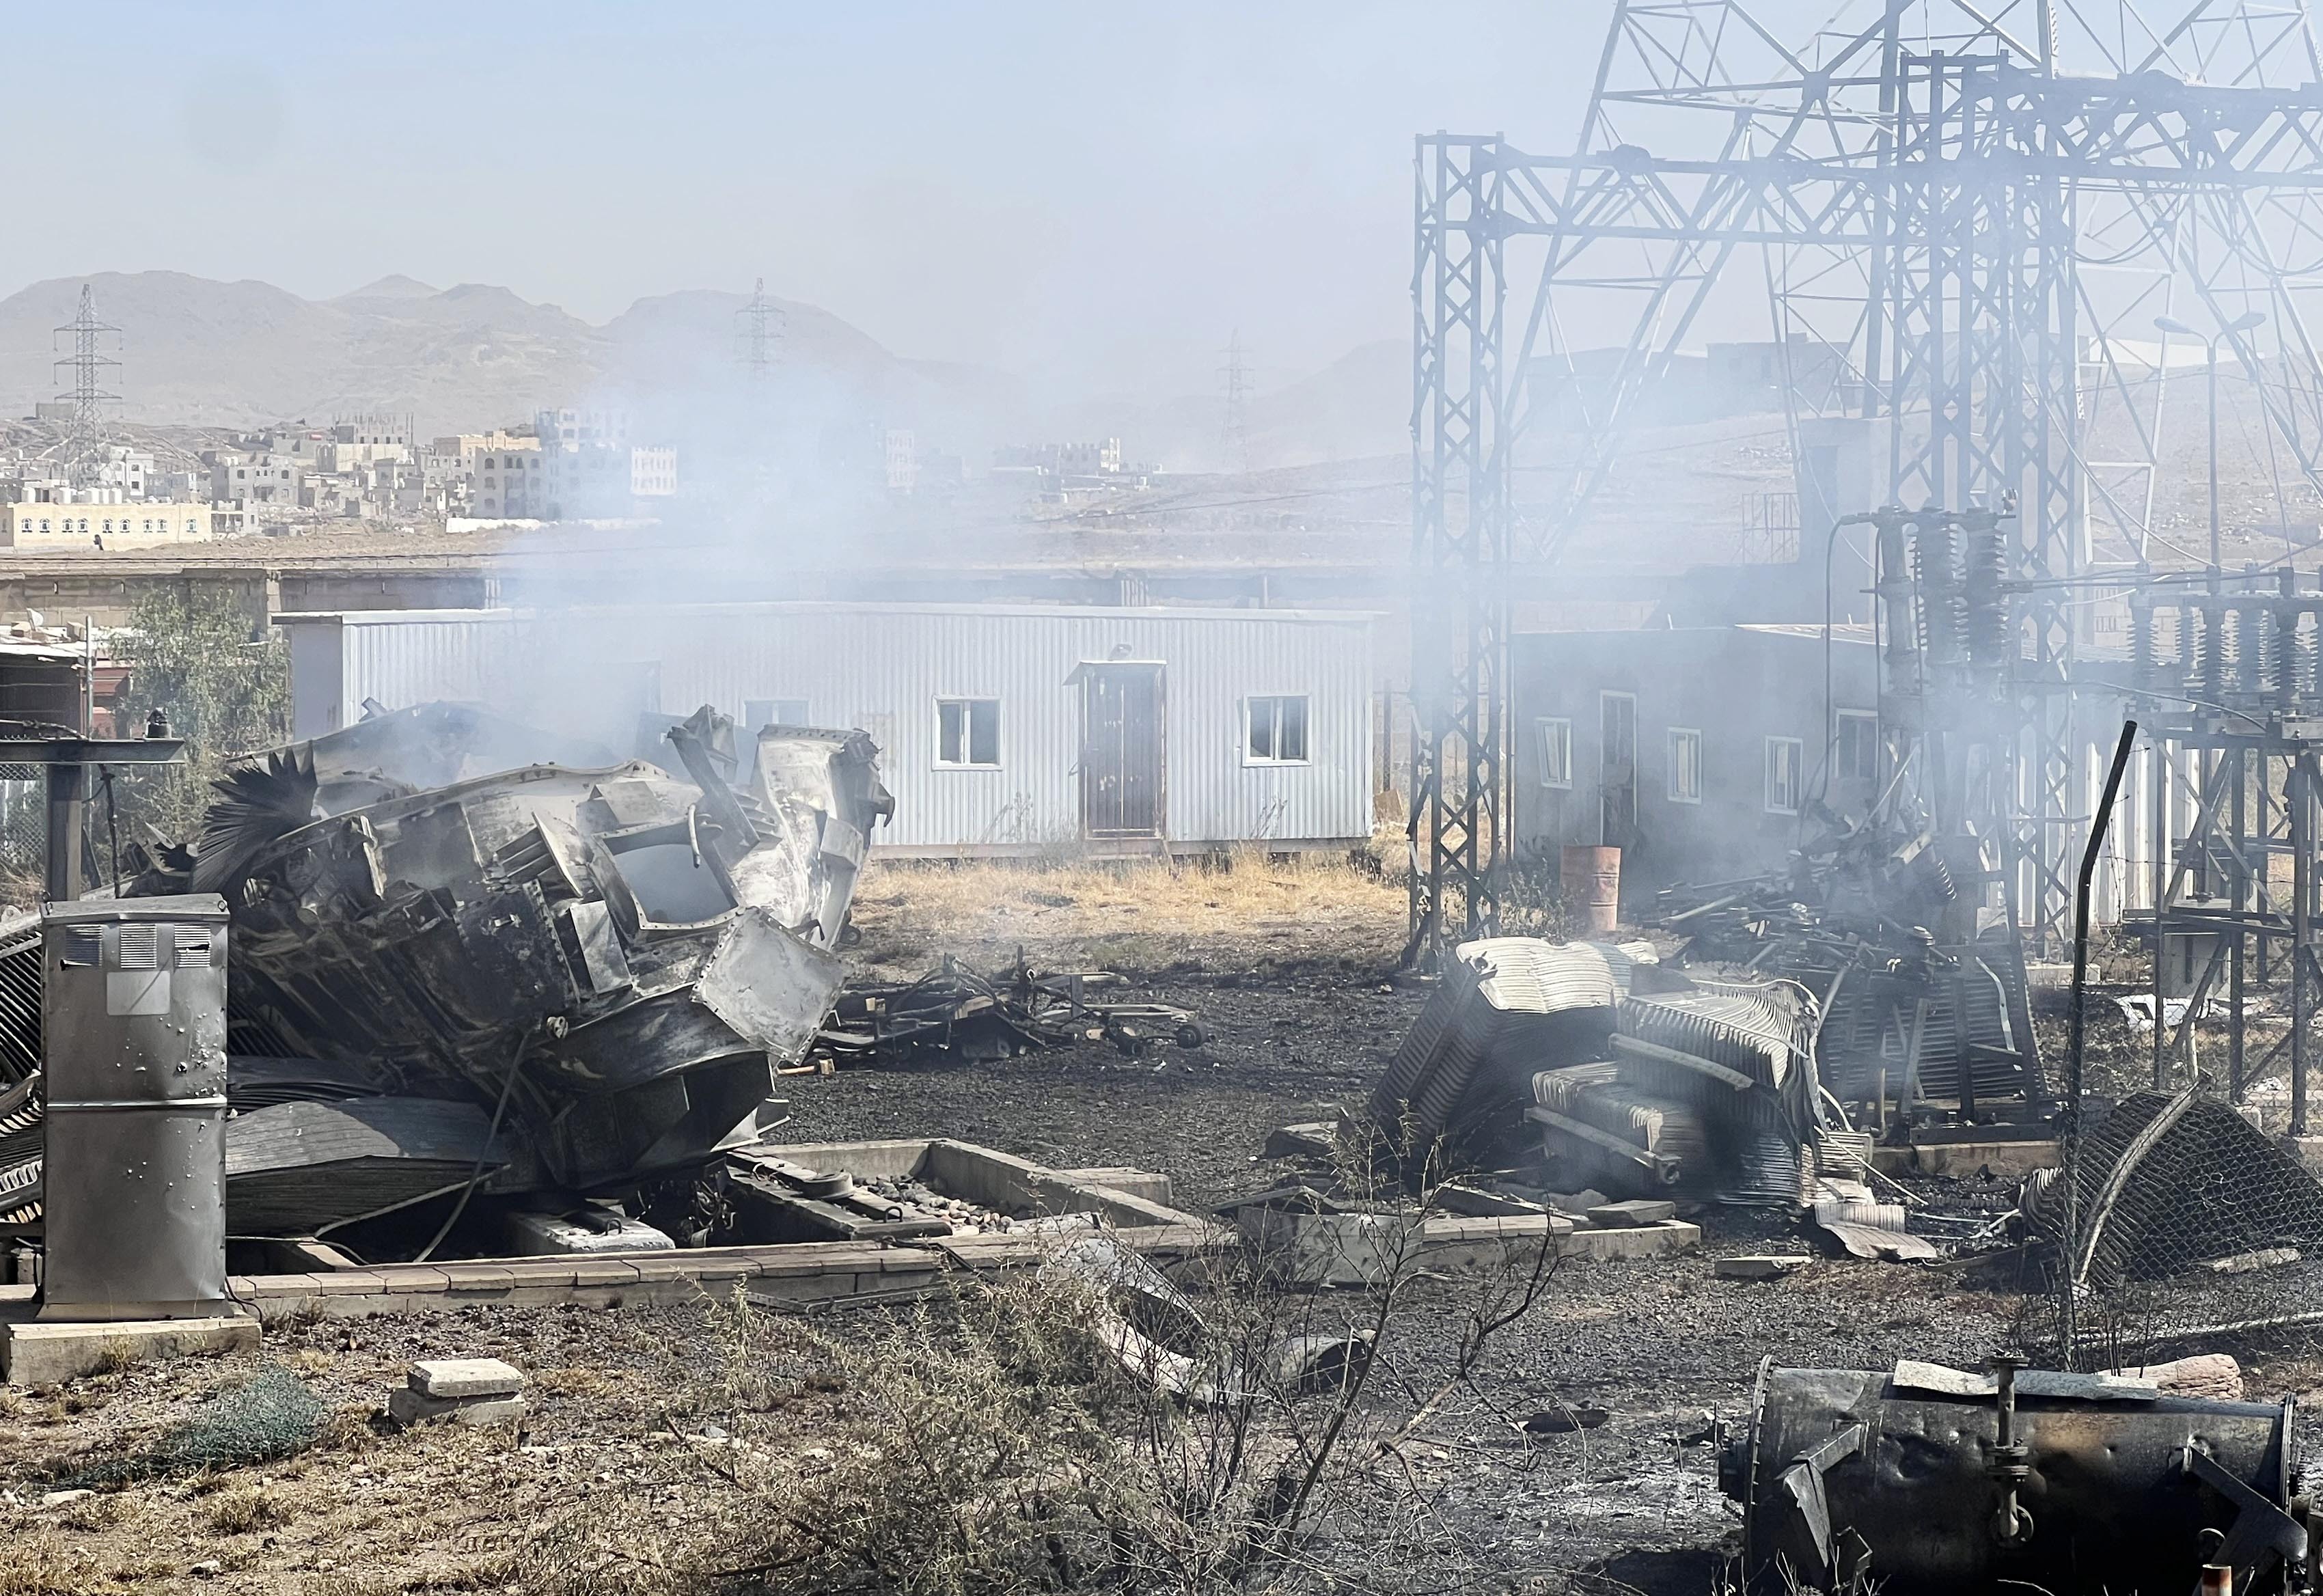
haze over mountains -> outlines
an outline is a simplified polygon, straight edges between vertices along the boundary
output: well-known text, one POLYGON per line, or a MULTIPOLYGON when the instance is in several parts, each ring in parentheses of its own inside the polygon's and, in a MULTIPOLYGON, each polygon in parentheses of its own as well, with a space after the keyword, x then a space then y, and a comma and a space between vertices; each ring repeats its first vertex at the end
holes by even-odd
MULTIPOLYGON (((693 432, 727 433, 739 415, 765 415, 769 425, 838 433, 912 428, 924 450, 948 450, 980 464, 998 445, 1120 436, 1130 457, 1179 470, 1216 470, 1223 462, 1223 400, 1216 395, 1117 398, 1038 395, 1002 371, 904 359, 848 323, 811 305, 780 301, 781 329, 768 381, 752 385, 738 360, 739 293, 699 289, 642 298, 601 326, 499 288, 468 283, 443 289, 393 274, 330 300, 309 300, 261 281, 215 281, 174 271, 42 280, 0 301, 0 408, 20 416, 71 384, 53 363, 70 345, 52 332, 73 319, 83 282, 92 287, 98 318, 123 330, 104 350, 123 362, 105 375, 126 421, 241 427, 370 410, 414 415, 422 436, 512 424, 546 405, 618 404, 633 409, 646 428, 681 446, 693 432)), ((1260 468, 1400 454, 1408 449, 1409 353, 1395 342, 1362 346, 1324 371, 1257 394, 1247 406, 1249 463, 1260 468)))

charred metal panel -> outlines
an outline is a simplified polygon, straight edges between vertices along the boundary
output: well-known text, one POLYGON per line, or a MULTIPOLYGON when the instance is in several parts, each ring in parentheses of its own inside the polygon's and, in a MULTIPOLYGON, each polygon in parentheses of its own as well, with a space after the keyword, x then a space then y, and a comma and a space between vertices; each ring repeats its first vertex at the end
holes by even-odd
POLYGON ((1859 1575, 1896 1596, 2016 1587, 2018 1583, 2054 1591, 2188 1591, 2222 1545, 2248 1554, 2236 1571, 2236 1590, 2280 1589, 2282 1532, 2298 1533, 2287 1516, 2292 1407, 2166 1399, 2086 1400, 2019 1394, 2014 1405, 2014 1439, 2028 1447, 2030 1472, 2019 1499, 2031 1517, 2030 1535, 2006 1540, 1993 1527, 1999 1497, 1990 1460, 1999 1439, 1998 1407, 1991 1399, 1941 1397, 1902 1389, 1880 1371, 1762 1369, 1749 1428, 1729 1456, 1723 1483, 1745 1506, 1745 1573, 1751 1591, 1837 1588, 1859 1575), (2196 1453, 2260 1499, 2239 1508, 2189 1460, 2196 1453), (1862 1435, 1845 1451, 1826 1445, 1857 1428, 1862 1435))
POLYGON ((225 1050, 226 905, 207 895, 122 902, 55 903, 43 912, 47 1102, 45 1122, 46 1263, 41 1316, 71 1319, 149 1318, 214 1313, 225 1298, 224 1133, 227 1101, 225 1050))

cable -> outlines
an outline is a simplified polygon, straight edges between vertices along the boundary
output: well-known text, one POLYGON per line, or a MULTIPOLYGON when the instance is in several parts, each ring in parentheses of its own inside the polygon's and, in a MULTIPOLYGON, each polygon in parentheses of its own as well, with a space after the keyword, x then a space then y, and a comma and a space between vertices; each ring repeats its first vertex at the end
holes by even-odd
POLYGON ((426 1263, 462 1215, 481 1179, 515 1083, 539 1028, 528 1031, 520 1041, 505 1079, 485 1137, 481 1143, 473 1168, 454 1207, 436 1234, 409 1262, 426 1263))

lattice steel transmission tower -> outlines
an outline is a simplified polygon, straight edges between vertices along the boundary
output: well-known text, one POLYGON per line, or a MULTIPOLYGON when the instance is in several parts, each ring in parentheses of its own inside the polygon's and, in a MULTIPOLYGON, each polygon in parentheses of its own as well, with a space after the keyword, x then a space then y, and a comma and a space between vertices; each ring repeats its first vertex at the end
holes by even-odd
POLYGON ((783 330, 783 312, 778 305, 766 298, 763 276, 756 280, 751 299, 735 313, 737 356, 744 370, 754 381, 762 381, 771 374, 783 330))
POLYGON ((1226 363, 1220 370, 1224 383, 1221 441, 1222 455, 1226 469, 1237 474, 1248 471, 1247 407, 1251 388, 1247 353, 1241 343, 1237 327, 1230 335, 1229 344, 1224 353, 1226 363))
POLYGON ((2223 327, 2254 308, 2268 320, 2225 343, 2259 400, 2279 500, 2323 505, 2323 367, 2306 317, 2323 263, 2323 87, 2304 4, 2210 0, 2151 16, 2132 0, 1848 0, 1748 5, 1737 0, 1620 0, 1604 46, 1575 153, 1534 157, 1493 137, 1437 134, 1418 140, 1414 454, 1415 558, 1426 608, 1416 610, 1413 949, 1419 959, 1492 923, 1495 866, 1506 849, 1504 594, 1511 568, 1556 559, 1619 465, 1625 431, 1687 340, 1754 306, 1781 353, 1793 448, 1807 418, 1851 417, 1876 430, 1879 501, 1960 510, 2015 498, 2017 531, 2007 577, 2022 651, 2008 688, 2015 718, 1978 785, 2008 901, 2028 931, 2054 939, 2070 922, 2071 873, 2100 772, 2089 736, 2072 722, 2077 621, 2106 585, 2148 572, 2166 540, 2155 516, 2170 358, 2151 343, 2157 313, 2223 327), (1601 344, 1609 327, 1621 349, 1602 381, 1553 395, 1579 334, 1601 344), (1561 450, 1527 430, 1555 401, 1581 411, 1561 450))
POLYGON ((72 407, 59 454, 77 480, 100 460, 106 437, 106 406, 120 402, 120 396, 103 388, 103 373, 106 368, 119 369, 120 361, 103 353, 103 341, 109 336, 118 341, 121 329, 96 319, 91 287, 85 284, 80 292, 77 315, 71 323, 52 330, 52 342, 71 335, 73 353, 52 362, 56 370, 71 371, 71 387, 56 397, 72 407))

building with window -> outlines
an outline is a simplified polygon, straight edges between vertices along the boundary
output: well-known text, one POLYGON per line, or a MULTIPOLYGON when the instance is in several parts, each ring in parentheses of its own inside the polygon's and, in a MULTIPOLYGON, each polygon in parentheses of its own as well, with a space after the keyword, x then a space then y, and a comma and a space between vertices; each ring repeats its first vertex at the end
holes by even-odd
POLYGON ((469 701, 598 743, 611 758, 669 758, 661 731, 705 702, 751 731, 772 723, 861 728, 881 746, 880 776, 897 799, 895 821, 879 834, 880 851, 909 857, 1025 856, 1075 844, 1099 852, 1204 851, 1253 841, 1281 850, 1346 848, 1370 835, 1373 792, 1373 617, 1364 613, 1042 605, 759 603, 537 613, 505 610, 359 611, 277 616, 290 637, 294 735, 314 737, 359 719, 367 700, 391 710, 433 700, 469 701))
POLYGON ((1621 847, 1624 898, 1635 899, 1671 883, 1729 879, 1782 869, 1814 806, 1857 816, 1868 811, 1885 775, 1872 628, 1845 622, 1834 627, 1827 647, 1820 623, 1521 634, 1511 644, 1515 830, 1520 848, 1549 850, 1569 844, 1621 847))
POLYGON ((19 546, 70 542, 73 546, 86 547, 101 539, 109 546, 128 546, 210 538, 215 531, 213 506, 204 503, 115 502, 109 503, 21 502, 0 505, 0 546, 19 546))
POLYGON ((490 518, 527 518, 546 516, 549 498, 542 453, 537 439, 506 439, 497 448, 487 448, 474 454, 468 500, 475 516, 490 518))

